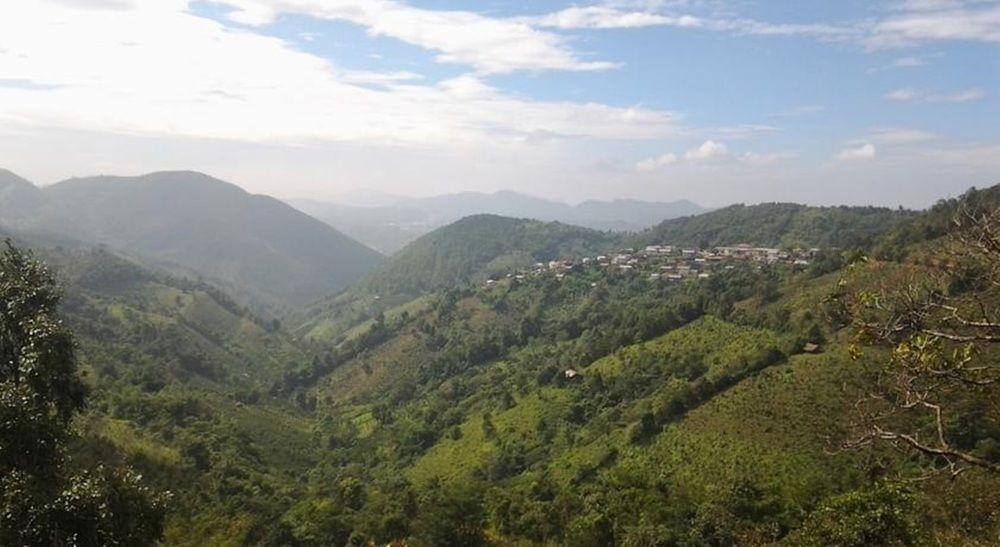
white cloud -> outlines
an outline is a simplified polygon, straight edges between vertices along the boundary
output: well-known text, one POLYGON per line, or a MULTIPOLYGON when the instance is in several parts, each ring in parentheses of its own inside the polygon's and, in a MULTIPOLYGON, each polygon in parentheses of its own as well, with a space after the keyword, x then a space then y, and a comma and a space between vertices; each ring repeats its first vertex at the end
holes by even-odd
POLYGON ((842 26, 826 24, 801 24, 773 23, 747 19, 734 19, 732 20, 720 20, 705 24, 709 28, 720 31, 728 31, 741 34, 761 36, 810 37, 825 40, 832 40, 837 41, 853 38, 859 36, 859 30, 850 26, 842 26))
POLYGON ((920 95, 917 91, 911 88, 901 88, 890 92, 885 95, 885 98, 891 101, 900 102, 909 102, 914 100, 920 95))
POLYGON ((49 0, 53 2, 83 9, 114 10, 129 9, 132 5, 131 0, 49 0))
POLYGON ((348 71, 343 74, 342 81, 349 83, 356 84, 386 85, 396 83, 421 80, 424 78, 422 75, 407 71, 382 72, 360 71, 348 71))
POLYGON ((689 150, 685 153, 685 158, 689 161, 705 161, 723 158, 728 158, 730 154, 726 145, 710 140, 706 140, 703 144, 696 148, 689 150))
POLYGON ((748 152, 738 155, 731 152, 727 146, 723 143, 712 140, 706 140, 700 146, 690 149, 680 159, 675 153, 666 153, 660 156, 643 159, 636 164, 636 170, 642 172, 654 171, 665 167, 683 162, 690 165, 723 165, 727 164, 736 165, 740 164, 752 166, 772 166, 795 156, 790 153, 764 153, 748 152))
POLYGON ((865 143, 858 147, 854 148, 848 148, 841 151, 836 155, 836 159, 841 162, 845 162, 866 161, 874 159, 876 155, 876 147, 871 143, 865 143))
POLYGON ((524 19, 537 26, 564 29, 598 29, 637 28, 653 26, 669 26, 685 28, 694 28, 702 26, 702 22, 699 18, 687 15, 675 17, 644 11, 624 11, 614 7, 606 6, 574 6, 557 12, 534 18, 524 19))
POLYGON ((776 117, 796 117, 819 113, 825 111, 825 107, 821 105, 801 105, 773 114, 776 117))
POLYGON ((857 142, 861 144, 868 142, 882 145, 893 146, 907 145, 926 142, 937 139, 939 137, 933 133, 921 130, 892 128, 879 129, 857 142))
MULTIPOLYGON (((755 20, 704 9, 705 16, 677 11, 694 7, 696 2, 605 2, 597 5, 575 6, 545 15, 522 19, 538 26, 565 29, 600 29, 663 26, 730 33, 735 35, 804 37, 833 42, 854 42, 873 49, 908 47, 935 41, 959 41, 1000 42, 1000 5, 993 0, 913 0, 898 3, 880 17, 869 20, 829 23, 780 23, 755 20)), ((919 66, 923 61, 915 56, 898 60, 897 68, 919 66)))
POLYGON ((134 0, 129 10, 95 10, 38 1, 22 2, 15 11, 0 19, 0 74, 23 85, 0 87, 0 123, 142 135, 182 136, 278 143, 325 141, 458 147, 476 144, 516 144, 543 134, 552 138, 657 139, 675 134, 678 117, 666 111, 563 101, 538 101, 507 95, 472 74, 427 86, 414 83, 416 74, 342 73, 327 60, 296 49, 285 41, 248 30, 234 29, 190 13, 188 0, 134 0), (356 85, 365 80, 379 88, 356 85))
POLYGON ((944 56, 939 52, 933 54, 929 54, 921 56, 908 56, 896 58, 891 62, 882 66, 870 68, 866 71, 869 75, 892 70, 907 69, 921 67, 927 65, 929 59, 944 56))
POLYGON ((765 135, 777 133, 781 130, 774 126, 759 124, 740 124, 737 125, 712 129, 711 132, 727 139, 734 140, 748 139, 765 135))
POLYGON ((936 93, 910 88, 902 88, 892 91, 884 96, 887 100, 898 102, 921 103, 961 103, 975 101, 983 98, 987 95, 984 90, 980 88, 972 88, 949 93, 936 93))
POLYGON ((677 156, 673 153, 667 153, 660 156, 646 159, 639 161, 636 165, 636 170, 643 172, 651 172, 670 165, 676 164, 678 160, 677 156))
POLYGON ((973 2, 924 0, 915 2, 907 2, 901 5, 898 12, 872 24, 863 42, 870 47, 877 48, 906 47, 934 41, 959 41, 1000 42, 1000 6, 995 2, 973 2))
POLYGON ((986 96, 986 92, 980 88, 973 88, 946 95, 932 95, 929 97, 933 100, 948 102, 967 102, 979 100, 986 96))
POLYGON ((737 34, 763 36, 806 36, 829 40, 838 39, 845 39, 858 34, 857 30, 850 27, 821 24, 802 24, 770 23, 751 19, 702 17, 688 14, 669 15, 651 10, 639 11, 627 11, 607 5, 576 6, 541 16, 521 19, 537 26, 564 29, 613 29, 663 26, 686 29, 699 29, 737 34))
POLYGON ((739 160, 744 163, 755 166, 773 166, 795 157, 793 153, 767 153, 761 154, 759 153, 749 152, 739 156, 739 160))
POLYGON ((892 66, 900 68, 906 68, 917 67, 922 66, 926 64, 924 59, 918 57, 910 56, 899 58, 893 61, 892 66))
POLYGON ((555 70, 588 71, 611 69, 618 65, 610 62, 586 60, 567 46, 565 39, 557 34, 540 30, 521 20, 493 18, 467 11, 441 11, 416 8, 395 0, 218 0, 236 9, 228 15, 231 20, 247 25, 258 26, 269 24, 279 15, 285 13, 304 15, 327 20, 345 21, 365 27, 369 35, 391 37, 436 52, 437 62, 472 66, 480 73, 505 73, 524 70, 530 71, 555 70))

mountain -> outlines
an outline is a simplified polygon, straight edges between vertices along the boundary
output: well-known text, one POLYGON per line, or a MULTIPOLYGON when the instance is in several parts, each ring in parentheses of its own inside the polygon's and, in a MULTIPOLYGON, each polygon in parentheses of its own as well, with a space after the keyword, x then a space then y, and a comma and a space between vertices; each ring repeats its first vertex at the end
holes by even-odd
POLYGON ((627 231, 633 231, 643 229, 669 219, 700 214, 709 210, 688 200, 679 200, 671 202, 650 202, 621 199, 612 201, 603 201, 587 200, 575 206, 571 215, 564 220, 566 222, 594 228, 627 231))
POLYGON ((492 276, 502 276, 518 269, 528 268, 536 263, 602 252, 615 244, 619 238, 612 234, 560 223, 511 218, 485 214, 466 217, 422 236, 390 257, 381 266, 343 293, 320 301, 290 316, 288 320, 301 337, 328 341, 334 334, 371 321, 380 311, 391 314, 411 311, 418 304, 422 295, 461 286, 471 281, 480 281, 492 276))
POLYGON ((665 244, 706 248, 747 243, 759 246, 846 248, 870 244, 878 237, 904 221, 916 217, 918 212, 875 207, 819 207, 788 203, 766 203, 755 205, 734 205, 699 215, 666 220, 635 237, 635 245, 665 244))
MULTIPOLYGON (((748 243, 758 246, 771 246, 839 248, 870 247, 877 237, 916 217, 916 212, 872 207, 816 207, 804 205, 767 203, 756 205, 736 205, 697 215, 666 220, 654 227, 634 235, 603 232, 568 225, 489 215, 472 216, 437 229, 411 243, 393 255, 380 267, 345 293, 318 302, 289 316, 295 332, 307 338, 329 340, 346 329, 368 324, 377 313, 402 313, 419 294, 511 272, 541 261, 610 253, 618 247, 642 248, 648 245, 682 245, 707 249, 715 246, 748 243)), ((592 219, 602 210, 610 218, 616 212, 646 210, 650 215, 661 209, 655 204, 621 201, 617 202, 584 202, 578 207, 592 212, 592 219)), ((464 201, 459 196, 435 198, 452 204, 464 201)), ((520 201, 522 196, 514 194, 510 199, 520 201)), ((490 196, 476 195, 481 200, 490 196)))
POLYGON ((419 238, 399 252, 359 283, 358 287, 375 293, 394 294, 418 294, 425 291, 447 288, 470 280, 508 273, 519 268, 526 268, 538 262, 544 262, 596 252, 606 248, 617 239, 609 234, 556 222, 545 222, 483 214, 464 218, 419 238))
MULTIPOLYGON (((923 229, 963 210, 950 201, 927 213, 777 206, 744 208, 679 233, 725 243, 747 239, 770 245, 824 244, 878 247, 901 231, 909 238, 895 258, 854 260, 854 253, 823 250, 827 257, 802 264, 723 258, 708 277, 675 282, 652 276, 677 257, 640 260, 637 274, 590 263, 564 275, 540 274, 489 285, 441 277, 443 289, 347 332, 324 360, 286 380, 286 389, 304 389, 318 400, 317 412, 324 417, 328 464, 313 474, 315 491, 300 498, 283 520, 297 539, 340 544, 352 536, 433 544, 763 545, 992 544, 999 528, 1000 476, 984 467, 949 474, 948 461, 886 443, 840 448, 859 434, 860 402, 887 403, 871 394, 912 352, 947 364, 966 344, 926 345, 922 334, 901 353, 866 340, 840 305, 849 295, 884 306, 912 306, 916 282, 932 282, 933 294, 959 299, 985 297, 987 314, 1000 300, 995 284, 970 282, 982 266, 945 234, 923 229), (365 484, 364 495, 323 488, 323 484, 365 484), (902 287, 899 299, 870 297, 892 286, 902 287), (784 210, 778 229, 763 219, 784 210), (831 234, 819 234, 817 226, 835 228, 831 234)), ((996 389, 953 386, 935 394, 951 410, 942 428, 955 446, 997 463, 996 389)), ((410 246, 416 267, 382 280, 388 289, 435 266, 453 251, 476 257, 474 246, 492 230, 501 241, 517 220, 478 216, 474 225, 451 225, 410 246)), ((905 417, 886 412, 891 427, 912 428, 928 443, 937 437, 932 414, 905 417)), ((996 369, 996 348, 986 347, 975 363, 996 369)), ((931 372, 926 389, 941 384, 931 372)), ((985 205, 996 219, 997 201, 985 205)))
MULTIPOLYGON (((850 297, 892 305, 893 299, 868 297, 899 285, 904 307, 920 279, 971 311, 969 296, 986 296, 985 314, 1000 302, 996 286, 977 282, 983 266, 946 231, 949 221, 969 203, 996 213, 999 193, 993 189, 940 203, 928 213, 882 216, 881 233, 873 224, 827 236, 839 247, 868 238, 880 252, 865 259, 827 249, 807 265, 724 257, 708 275, 676 282, 648 275, 679 259, 678 255, 644 257, 630 270, 588 262, 565 272, 539 272, 486 285, 481 279, 546 259, 597 253, 630 238, 554 223, 478 214, 421 237, 364 281, 323 305, 358 304, 368 313, 364 322, 326 322, 327 335, 303 337, 277 322, 260 319, 213 286, 176 277, 103 248, 38 249, 65 287, 60 313, 76 335, 85 379, 93 389, 88 410, 76 423, 80 435, 69 452, 74 465, 127 464, 141 472, 147 485, 171 492, 165 544, 339 545, 356 543, 457 544, 748 545, 992 544, 999 529, 1000 479, 993 471, 971 468, 952 475, 945 461, 880 443, 853 450, 833 450, 841 440, 854 439, 858 402, 895 370, 888 359, 924 349, 962 357, 961 365, 996 367, 996 348, 961 352, 966 343, 911 346, 903 353, 864 340, 840 304, 850 297)), ((948 402, 944 433, 956 449, 999 462, 995 388, 963 388, 956 384, 934 402, 948 402)), ((745 221, 734 236, 724 229, 735 216, 717 215, 690 237, 766 237, 770 225, 745 221)), ((895 421, 930 442, 937 437, 933 419, 895 421)), ((795 240, 816 237, 806 223, 791 221, 795 240)), ((819 217, 845 213, 825 208, 819 217)))
POLYGON ((276 309, 302 304, 347 287, 382 261, 380 255, 323 223, 271 197, 249 194, 236 186, 199 173, 179 171, 154 173, 136 177, 104 176, 72 179, 39 189, 25 186, 21 178, 7 182, 1 223, 20 229, 52 231, 71 235, 76 239, 103 244, 154 260, 159 266, 173 266, 180 272, 205 277, 233 290, 239 296, 276 309))
POLYGON ((355 205, 327 203, 310 200, 290 200, 291 204, 377 249, 387 254, 391 254, 423 234, 467 216, 479 214, 493 214, 510 217, 562 222, 600 230, 635 231, 647 228, 665 219, 705 212, 704 208, 685 200, 665 203, 630 200, 601 201, 589 200, 575 206, 534 197, 510 191, 501 191, 491 194, 470 192, 422 198, 397 198, 388 205, 385 200, 378 201, 383 205, 362 207, 355 205))
POLYGON ((0 168, 0 219, 13 218, 23 218, 32 211, 42 206, 46 202, 42 191, 31 183, 10 171, 0 168))

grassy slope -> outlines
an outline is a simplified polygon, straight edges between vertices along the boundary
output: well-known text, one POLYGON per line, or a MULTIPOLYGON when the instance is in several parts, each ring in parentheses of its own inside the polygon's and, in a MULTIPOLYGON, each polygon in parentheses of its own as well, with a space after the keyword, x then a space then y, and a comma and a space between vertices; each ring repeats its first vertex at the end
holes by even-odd
POLYGON ((155 487, 175 493, 167 525, 167 542, 174 544, 236 544, 260 536, 263 522, 284 510, 259 500, 262 496, 276 501, 293 498, 299 478, 317 462, 311 420, 282 401, 268 396, 268 389, 290 363, 308 360, 306 355, 282 332, 275 332, 213 289, 146 270, 104 251, 45 252, 66 289, 62 314, 77 336, 81 364, 93 389, 88 412, 77 424, 82 436, 74 456, 80 466, 93 461, 117 460, 137 467, 155 487), (196 462, 197 449, 204 448, 204 463, 196 462))
MULTIPOLYGON (((737 367, 761 350, 779 346, 779 337, 771 332, 737 326, 709 316, 651 341, 624 348, 613 355, 601 359, 583 369, 583 376, 601 375, 609 382, 638 355, 652 355, 657 367, 675 361, 696 361, 703 364, 709 377, 737 367)), ((659 373, 657 379, 662 385, 650 395, 631 401, 623 407, 615 408, 575 431, 573 442, 556 438, 556 448, 547 467, 551 475, 568 480, 599 464, 606 456, 609 449, 625 450, 629 447, 628 429, 644 411, 655 405, 663 392, 670 389, 670 373, 659 373)), ((462 437, 456 440, 444 439, 413 464, 410 476, 420 482, 435 477, 448 480, 471 480, 474 469, 485 464, 492 449, 482 433, 482 410, 471 415, 462 425, 462 437)), ((518 397, 515 407, 493 414, 493 421, 501 437, 511 435, 528 442, 528 449, 537 448, 544 443, 534 428, 540 419, 559 420, 570 414, 577 389, 573 384, 560 389, 543 388, 518 397)))

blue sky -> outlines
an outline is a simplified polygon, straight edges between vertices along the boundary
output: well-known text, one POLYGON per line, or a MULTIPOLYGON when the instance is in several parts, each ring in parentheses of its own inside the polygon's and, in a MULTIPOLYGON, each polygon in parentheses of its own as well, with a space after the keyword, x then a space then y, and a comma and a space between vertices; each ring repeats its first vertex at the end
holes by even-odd
POLYGON ((989 0, 797 1, 627 0, 587 1, 299 0, 31 0, 0 8, 0 164, 42 182, 97 172, 133 173, 165 168, 199 169, 273 196, 328 198, 359 190, 424 195, 455 191, 511 189, 572 202, 590 198, 692 199, 710 205, 771 200, 921 206, 970 186, 1000 183, 1000 2, 989 0))

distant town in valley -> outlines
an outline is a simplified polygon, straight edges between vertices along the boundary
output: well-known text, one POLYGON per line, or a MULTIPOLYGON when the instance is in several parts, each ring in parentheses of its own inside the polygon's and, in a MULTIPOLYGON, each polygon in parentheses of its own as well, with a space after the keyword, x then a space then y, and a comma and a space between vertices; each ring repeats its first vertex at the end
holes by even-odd
MULTIPOLYGON (((597 270, 610 274, 640 276, 655 282, 679 282, 689 279, 704 279, 721 270, 733 269, 736 262, 747 262, 761 265, 784 265, 801 270, 810 265, 811 261, 825 251, 819 248, 801 249, 785 249, 755 246, 747 243, 731 246, 722 246, 709 249, 683 248, 670 245, 649 245, 642 249, 624 248, 611 255, 603 254, 535 263, 531 269, 519 269, 504 276, 487 279, 485 285, 490 288, 503 280, 519 282, 534 278, 550 275, 560 280, 582 270, 597 270)), ((836 252, 836 249, 825 249, 829 252, 836 252)))

